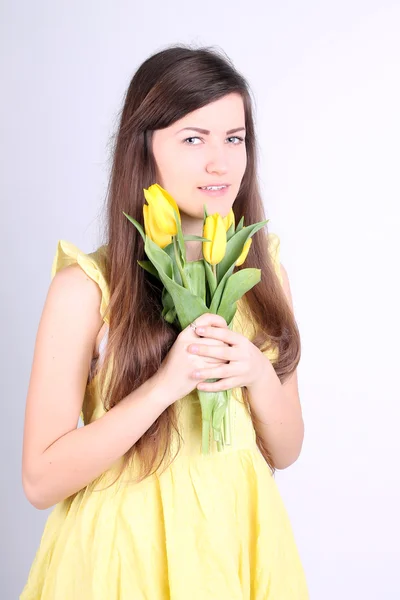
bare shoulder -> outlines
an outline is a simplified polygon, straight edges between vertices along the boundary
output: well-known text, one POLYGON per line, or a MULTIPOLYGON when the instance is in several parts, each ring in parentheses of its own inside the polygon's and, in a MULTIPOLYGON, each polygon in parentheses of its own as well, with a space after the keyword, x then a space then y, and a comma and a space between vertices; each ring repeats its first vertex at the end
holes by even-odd
POLYGON ((94 347, 97 335, 102 325, 102 318, 100 313, 101 291, 96 283, 88 277, 79 265, 70 265, 57 272, 51 281, 45 301, 36 336, 32 365, 26 401, 23 449, 23 480, 29 488, 29 481, 34 478, 36 460, 53 442, 77 426, 85 392, 94 347))
POLYGON ((88 276, 79 264, 73 264, 63 268, 56 273, 53 278, 50 285, 49 291, 55 288, 59 290, 66 286, 70 288, 72 285, 72 289, 79 292, 80 289, 90 295, 98 298, 100 305, 101 297, 101 292, 99 287, 95 281, 88 276))
POLYGON ((81 335, 77 337, 77 342, 81 343, 83 338, 89 343, 95 334, 92 346, 94 348, 97 334, 102 325, 102 319, 100 311, 102 296, 101 291, 97 283, 87 275, 77 263, 66 267, 57 272, 51 282, 43 310, 41 321, 50 321, 52 327, 68 322, 73 331, 79 331, 81 335))

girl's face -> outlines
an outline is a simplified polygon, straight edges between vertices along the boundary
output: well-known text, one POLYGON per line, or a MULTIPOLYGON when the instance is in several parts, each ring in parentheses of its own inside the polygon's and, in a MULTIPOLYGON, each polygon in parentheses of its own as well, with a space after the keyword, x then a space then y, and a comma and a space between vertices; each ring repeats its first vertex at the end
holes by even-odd
POLYGON ((245 142, 245 116, 242 98, 239 94, 233 93, 190 113, 167 128, 156 130, 153 135, 153 150, 158 176, 157 182, 172 195, 181 211, 182 225, 203 219, 203 205, 206 204, 208 214, 219 212, 223 218, 228 214, 238 193, 245 170, 247 160, 245 142), (227 185, 227 189, 210 194, 199 189, 205 186, 220 186, 227 185))

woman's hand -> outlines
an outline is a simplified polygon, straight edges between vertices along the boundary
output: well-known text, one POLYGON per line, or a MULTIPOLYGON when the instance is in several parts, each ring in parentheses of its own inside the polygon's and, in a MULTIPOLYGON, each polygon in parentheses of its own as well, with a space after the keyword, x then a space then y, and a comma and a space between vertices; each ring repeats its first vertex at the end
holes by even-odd
POLYGON ((217 358, 224 362, 210 367, 193 370, 192 378, 198 380, 197 388, 206 391, 218 391, 245 386, 249 388, 256 382, 265 368, 267 357, 246 337, 225 327, 221 327, 217 325, 207 325, 202 327, 196 327, 195 331, 199 339, 198 343, 191 343, 187 349, 190 353, 200 356, 217 358), (222 341, 225 345, 217 346, 207 343, 210 339, 222 341), (221 380, 213 383, 205 383, 206 379, 217 378, 221 380))
MULTIPOLYGON (((209 367, 223 363, 223 361, 216 356, 211 355, 207 356, 188 352, 188 346, 199 339, 194 330, 189 326, 181 331, 174 343, 165 357, 159 369, 153 377, 153 381, 161 384, 164 389, 165 401, 167 406, 179 399, 190 393, 195 389, 198 381, 193 378, 193 372, 198 370, 205 371, 209 367)), ((205 326, 203 327, 214 329, 213 325, 220 330, 224 329, 228 330, 227 323, 223 317, 212 313, 206 313, 195 319, 198 327, 205 326)), ((223 349, 225 345, 223 341, 209 339, 209 344, 223 349)))

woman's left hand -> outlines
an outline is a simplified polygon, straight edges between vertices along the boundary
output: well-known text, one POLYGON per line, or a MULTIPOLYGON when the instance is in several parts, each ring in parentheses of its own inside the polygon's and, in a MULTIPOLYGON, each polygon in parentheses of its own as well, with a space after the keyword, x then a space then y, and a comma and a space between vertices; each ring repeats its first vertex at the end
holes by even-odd
POLYGON ((265 369, 268 358, 247 338, 241 334, 233 331, 226 327, 208 326, 203 328, 197 327, 195 331, 199 338, 199 342, 188 346, 187 350, 193 354, 225 360, 227 362, 214 365, 209 368, 194 371, 192 376, 201 382, 195 387, 204 391, 218 391, 245 386, 249 388, 255 383, 265 369), (227 343, 229 347, 225 346, 207 345, 207 337, 227 343), (205 383, 206 379, 217 378, 221 380, 213 383, 205 383))

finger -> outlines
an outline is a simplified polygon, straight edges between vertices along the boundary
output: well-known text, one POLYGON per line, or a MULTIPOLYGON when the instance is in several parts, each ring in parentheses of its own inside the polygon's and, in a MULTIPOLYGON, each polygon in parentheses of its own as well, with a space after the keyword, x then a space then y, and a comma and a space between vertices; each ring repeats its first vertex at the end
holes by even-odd
POLYGON ((228 328, 227 322, 222 316, 211 313, 204 313, 204 314, 196 318, 196 320, 188 325, 183 331, 189 333, 191 337, 195 334, 197 327, 208 327, 213 326, 217 328, 228 328), (196 326, 196 329, 192 327, 193 322, 196 326))
POLYGON ((232 368, 229 364, 225 363, 221 363, 212 368, 198 369, 194 370, 192 374, 192 378, 198 381, 203 381, 207 379, 216 378, 224 378, 233 377, 232 368))
POLYGON ((195 331, 196 335, 203 338, 205 337, 220 340, 230 345, 234 345, 238 342, 238 337, 237 333, 231 330, 227 327, 217 327, 212 325, 210 326, 198 326, 195 331))
POLYGON ((227 345, 208 345, 201 343, 196 343, 188 346, 188 352, 195 355, 216 358, 226 361, 231 361, 235 359, 235 351, 231 346, 227 345))
POLYGON ((213 325, 216 327, 228 327, 228 324, 225 319, 221 315, 217 315, 213 313, 205 313, 199 317, 197 317, 196 322, 196 327, 209 327, 213 325))
POLYGON ((227 323, 225 319, 221 316, 213 313, 205 313, 195 319, 196 327, 206 326, 210 326, 214 325, 217 327, 227 327, 227 323))
POLYGON ((211 364, 219 365, 220 364, 229 364, 230 361, 211 357, 203 357, 203 362, 211 364))

